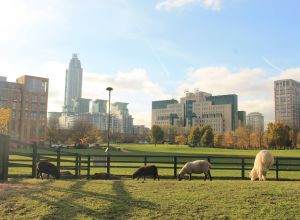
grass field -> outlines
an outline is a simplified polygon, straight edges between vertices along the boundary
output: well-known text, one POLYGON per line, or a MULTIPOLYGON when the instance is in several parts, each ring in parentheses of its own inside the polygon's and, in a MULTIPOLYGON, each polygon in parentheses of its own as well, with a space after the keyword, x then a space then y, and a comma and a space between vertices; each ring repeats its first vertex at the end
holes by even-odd
MULTIPOLYGON (((135 155, 150 155, 148 154, 155 155, 192 155, 203 154, 232 155, 236 155, 255 156, 260 149, 253 150, 233 149, 216 148, 200 147, 196 147, 192 148, 185 145, 156 144, 156 146, 153 144, 113 144, 114 147, 122 148, 128 150, 125 152, 115 151, 111 151, 111 155, 117 155, 121 154, 126 155, 126 154, 135 155)), ((296 150, 270 150, 274 156, 295 157, 300 157, 300 149, 296 150)), ((97 150, 93 149, 67 149, 63 151, 75 153, 85 154, 106 155, 105 151, 100 149, 97 150)), ((29 149, 16 149, 13 151, 22 152, 33 152, 29 149)), ((40 151, 43 152, 43 150, 40 151)))
POLYGON ((0 183, 0 219, 300 219, 300 205, 299 201, 300 191, 300 182, 269 181, 265 182, 256 182, 237 180, 220 180, 208 181, 198 180, 188 181, 164 180, 158 181, 148 180, 144 182, 125 179, 126 180, 57 180, 15 179, 11 179, 6 183, 0 183))
MULTIPOLYGON (((147 164, 154 164, 160 167, 159 172, 160 175, 168 176, 172 176, 174 173, 173 165, 174 155, 189 156, 195 156, 195 158, 178 158, 178 170, 187 161, 195 159, 199 157, 199 155, 226 155, 239 156, 241 155, 254 157, 259 150, 243 150, 233 149, 211 148, 193 148, 183 145, 157 145, 157 146, 149 144, 124 144, 120 145, 115 145, 115 147, 119 147, 126 151, 125 152, 112 150, 110 155, 142 155, 139 157, 111 157, 112 164, 111 173, 118 175, 129 175, 133 173, 136 168, 127 168, 113 167, 116 166, 133 166, 138 167, 144 165, 144 159, 143 155, 147 155, 147 164), (165 156, 167 157, 149 157, 149 155, 154 155, 165 156)), ((220 168, 226 168, 241 169, 241 159, 237 158, 212 158, 211 161, 213 165, 213 175, 216 177, 241 177, 241 170, 217 170, 220 168)), ((104 150, 86 149, 68 149, 63 151, 75 153, 79 153, 83 155, 103 155, 103 160, 106 160, 104 150)), ((270 152, 275 156, 300 157, 300 150, 275 150, 270 152)), ((9 167, 9 174, 14 175, 23 174, 30 175, 32 171, 31 167, 26 168, 22 167, 9 167)), ((284 160, 280 160, 280 164, 291 164, 288 166, 280 166, 280 169, 300 169, 300 161, 284 160)), ((280 172, 279 178, 300 179, 300 172, 287 171, 289 172, 280 172)), ((75 156, 62 156, 61 166, 75 166, 75 156), (72 161, 68 163, 66 160, 72 161)), ((28 161, 15 162, 14 163, 31 165, 31 156, 27 157, 15 155, 11 155, 10 159, 14 160, 19 159, 28 161)), ((245 176, 247 177, 250 169, 252 168, 253 163, 253 159, 246 159, 245 162, 245 176)), ((91 174, 102 172, 106 172, 106 168, 91 168, 91 174)), ((33 151, 29 149, 17 149, 18 152, 28 153, 33 151)), ((275 171, 268 172, 268 177, 275 178, 275 171)), ((56 163, 56 152, 47 152, 53 154, 52 158, 54 163, 56 163)), ((39 153, 45 153, 48 151, 43 150, 39 150, 39 153)), ((87 161, 87 157, 82 156, 83 161, 87 161)), ((84 169, 81 174, 85 175, 87 173, 84 169)), ((82 163, 82 166, 86 166, 86 163, 82 163)), ((74 169, 70 170, 74 175, 74 169)))

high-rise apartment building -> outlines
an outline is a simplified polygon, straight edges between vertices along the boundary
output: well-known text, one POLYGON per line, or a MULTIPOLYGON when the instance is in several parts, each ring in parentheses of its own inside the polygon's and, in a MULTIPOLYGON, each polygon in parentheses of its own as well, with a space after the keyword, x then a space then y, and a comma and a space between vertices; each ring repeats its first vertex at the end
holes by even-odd
POLYGON ((48 79, 39 77, 25 75, 19 78, 17 78, 16 83, 12 82, 7 82, 6 77, 1 77, 0 84, 0 107, 3 108, 11 109, 12 116, 9 125, 9 134, 13 140, 18 141, 22 145, 21 143, 41 142, 45 141, 47 118, 48 89, 48 79))
POLYGON ((176 125, 180 127, 185 127, 198 126, 202 127, 206 125, 210 125, 214 131, 221 134, 226 131, 234 131, 237 127, 238 112, 237 109, 237 95, 212 96, 211 94, 204 92, 200 92, 198 91, 194 93, 186 92, 186 96, 181 98, 179 103, 174 99, 171 100, 155 101, 152 102, 152 125, 158 125, 162 126, 167 125, 176 125))
POLYGON ((252 112, 247 115, 247 125, 251 130, 255 132, 264 131, 264 117, 261 113, 257 112, 252 112))
POLYGON ((283 80, 278 80, 274 82, 274 87, 275 109, 275 121, 289 126, 289 127, 299 131, 300 129, 300 83, 294 80, 290 79, 285 79, 283 80))
POLYGON ((80 98, 81 98, 82 94, 82 77, 83 69, 82 69, 80 60, 78 58, 77 54, 73 54, 71 61, 70 59, 69 67, 66 71, 65 86, 65 91, 64 110, 65 112, 69 112, 73 110, 73 99, 80 98))

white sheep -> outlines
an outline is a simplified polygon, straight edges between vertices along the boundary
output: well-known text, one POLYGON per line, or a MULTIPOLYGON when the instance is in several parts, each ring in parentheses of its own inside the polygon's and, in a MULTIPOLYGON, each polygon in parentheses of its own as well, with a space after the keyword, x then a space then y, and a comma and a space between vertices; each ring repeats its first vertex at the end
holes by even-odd
POLYGON ((204 160, 194 160, 196 161, 188 162, 182 167, 182 168, 177 176, 179 181, 183 179, 185 174, 189 174, 189 180, 191 180, 192 174, 193 173, 199 174, 204 173, 205 175, 204 180, 206 180, 208 176, 211 181, 212 179, 210 171, 211 165, 208 161, 204 160))
POLYGON ((265 181, 266 179, 266 174, 268 170, 272 167, 274 163, 274 159, 272 155, 269 151, 265 150, 263 150, 258 153, 257 154, 255 158, 254 165, 253 169, 251 170, 250 175, 251 181, 255 181, 258 177, 259 179, 259 181, 265 181))

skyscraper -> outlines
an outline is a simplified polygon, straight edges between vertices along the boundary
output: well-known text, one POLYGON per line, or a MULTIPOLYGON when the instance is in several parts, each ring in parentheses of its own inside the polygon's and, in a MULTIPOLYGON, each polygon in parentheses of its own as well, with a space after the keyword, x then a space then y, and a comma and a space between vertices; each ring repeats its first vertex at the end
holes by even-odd
POLYGON ((300 83, 294 80, 290 79, 286 79, 282 80, 278 80, 274 82, 275 109, 275 120, 296 130, 300 130, 300 83))
POLYGON ((82 74, 83 70, 81 66, 80 60, 78 58, 77 54, 73 54, 69 64, 69 69, 66 70, 65 87, 65 92, 64 109, 65 113, 73 110, 73 99, 80 98, 81 98, 82 94, 82 74))

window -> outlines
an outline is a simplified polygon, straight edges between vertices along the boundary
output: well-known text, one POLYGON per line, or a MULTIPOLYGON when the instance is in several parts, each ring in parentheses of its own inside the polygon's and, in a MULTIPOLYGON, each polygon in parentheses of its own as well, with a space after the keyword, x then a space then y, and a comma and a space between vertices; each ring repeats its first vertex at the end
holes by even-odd
POLYGON ((46 96, 41 96, 41 103, 46 103, 46 96))

